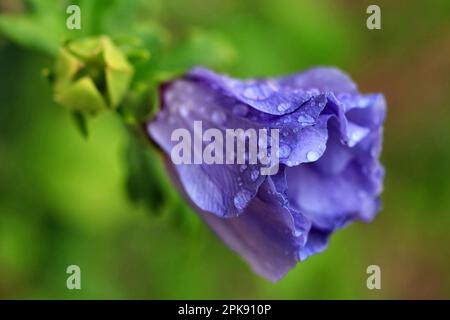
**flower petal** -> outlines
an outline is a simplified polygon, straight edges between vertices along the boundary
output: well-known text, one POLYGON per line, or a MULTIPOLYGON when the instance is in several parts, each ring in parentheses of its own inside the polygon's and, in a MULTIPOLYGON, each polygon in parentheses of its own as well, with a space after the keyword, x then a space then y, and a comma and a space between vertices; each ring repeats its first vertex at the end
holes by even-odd
POLYGON ((277 281, 287 273, 298 262, 300 249, 305 245, 310 224, 301 214, 288 208, 284 204, 284 198, 278 193, 272 180, 268 177, 261 187, 257 195, 251 202, 244 213, 238 217, 223 219, 204 212, 200 215, 227 245, 247 261, 257 273, 273 281, 277 281))

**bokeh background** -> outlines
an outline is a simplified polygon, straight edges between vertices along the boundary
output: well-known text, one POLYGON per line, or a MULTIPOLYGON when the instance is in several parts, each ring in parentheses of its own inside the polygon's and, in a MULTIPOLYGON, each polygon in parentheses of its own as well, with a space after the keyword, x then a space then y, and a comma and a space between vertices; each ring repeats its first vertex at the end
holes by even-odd
MULTIPOLYGON (((387 171, 383 198, 384 208, 372 224, 355 223, 334 235, 327 250, 301 263, 276 285, 254 274, 242 260, 228 249, 176 195, 169 184, 157 185, 164 174, 153 151, 149 151, 141 188, 149 197, 135 202, 126 190, 129 172, 127 152, 128 136, 117 116, 112 113, 97 116, 89 122, 90 135, 86 140, 79 134, 66 110, 53 102, 51 88, 41 70, 51 67, 56 43, 71 34, 65 27, 67 1, 43 0, 0 0, 0 298, 47 298, 68 299, 105 298, 210 299, 226 298, 241 299, 307 299, 450 298, 450 2, 446 0, 351 1, 309 0, 153 0, 75 1, 82 9, 82 30, 73 32, 83 35, 128 33, 137 24, 141 30, 158 30, 169 51, 177 53, 170 64, 196 63, 189 50, 177 47, 189 34, 221 40, 220 52, 197 58, 209 65, 219 55, 218 70, 240 77, 278 75, 295 72, 316 65, 334 65, 348 72, 364 92, 383 92, 389 102, 382 159, 387 171), (66 267, 72 264, 80 265, 82 273, 82 291, 66 290, 66 267), (380 265, 382 274, 382 290, 368 290, 366 286, 366 267, 372 264, 380 265), (370 3, 381 6, 382 30, 368 30, 366 8, 370 3), (161 188, 172 196, 160 196, 161 188)), ((156 51, 156 60, 164 60, 164 50, 156 51)))

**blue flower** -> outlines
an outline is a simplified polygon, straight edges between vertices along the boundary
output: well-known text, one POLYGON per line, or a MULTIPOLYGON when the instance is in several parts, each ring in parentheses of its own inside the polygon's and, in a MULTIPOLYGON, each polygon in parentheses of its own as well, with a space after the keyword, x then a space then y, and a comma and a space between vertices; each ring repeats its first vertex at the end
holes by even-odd
POLYGON ((238 80, 201 68, 194 68, 184 76, 162 86, 161 93, 161 109, 155 118, 148 123, 148 133, 169 157, 176 143, 171 139, 173 130, 183 128, 194 134, 194 121, 202 121, 203 129, 216 128, 223 132, 228 129, 279 129, 278 171, 272 175, 260 175, 261 164, 225 164, 219 163, 175 164, 168 160, 173 179, 204 220, 227 245, 245 259, 257 273, 273 281, 280 280, 297 262, 326 249, 330 234, 354 220, 371 221, 379 209, 379 197, 382 190, 384 171, 379 161, 386 108, 383 94, 361 94, 348 76, 335 68, 314 68, 302 73, 279 78, 238 80))

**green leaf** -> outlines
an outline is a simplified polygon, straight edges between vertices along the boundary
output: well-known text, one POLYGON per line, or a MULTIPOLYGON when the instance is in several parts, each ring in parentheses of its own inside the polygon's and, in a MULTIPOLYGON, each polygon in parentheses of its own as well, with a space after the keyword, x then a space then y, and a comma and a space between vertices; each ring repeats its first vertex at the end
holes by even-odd
POLYGON ((131 201, 137 204, 143 204, 154 214, 161 212, 161 208, 166 205, 169 196, 165 191, 167 183, 161 174, 162 170, 160 160, 154 149, 148 143, 141 140, 136 135, 131 135, 125 154, 125 163, 127 171, 126 186, 128 195, 131 201))
POLYGON ((147 82, 134 82, 132 86, 125 96, 124 100, 118 110, 119 115, 121 116, 124 122, 130 125, 140 125, 144 120, 148 119, 154 109, 153 107, 155 106, 157 97, 157 87, 147 82))
POLYGON ((87 120, 85 116, 82 113, 78 112, 74 112, 72 115, 76 127, 80 133, 84 138, 88 138, 88 131, 87 120))
POLYGON ((60 41, 68 36, 68 31, 65 24, 65 10, 61 9, 59 1, 30 0, 30 10, 17 14, 10 14, 6 13, 0 14, 0 32, 13 41, 22 46, 34 49, 49 55, 54 56, 58 53, 58 49, 60 41))
POLYGON ((234 61, 236 54, 234 50, 220 35, 206 32, 198 29, 195 29, 190 32, 185 40, 171 51, 163 56, 155 72, 155 78, 164 81, 182 73, 196 65, 202 65, 216 69, 222 69, 229 65, 234 61))

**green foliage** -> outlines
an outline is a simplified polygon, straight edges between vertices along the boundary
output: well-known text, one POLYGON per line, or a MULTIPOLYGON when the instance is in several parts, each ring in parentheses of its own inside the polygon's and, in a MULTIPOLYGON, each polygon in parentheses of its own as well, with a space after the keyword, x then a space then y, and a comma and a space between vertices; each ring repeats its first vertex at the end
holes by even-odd
MULTIPOLYGON (((409 1, 407 6, 379 0, 383 11, 381 32, 374 33, 365 28, 366 1, 241 0, 213 1, 190 0, 0 0, 0 287, 0 298, 146 298, 203 299, 414 298, 444 298, 450 296, 448 245, 449 241, 450 173, 449 137, 448 42, 449 0, 409 1), (389 106, 383 153, 387 171, 382 213, 370 225, 355 224, 333 236, 328 250, 303 262, 276 285, 255 275, 245 263, 213 235, 170 183, 158 149, 143 138, 143 123, 158 110, 158 84, 196 64, 202 64, 240 76, 275 75, 294 72, 315 65, 331 64, 347 70, 364 91, 385 91, 389 106), (98 91, 98 71, 105 66, 94 64, 82 74, 91 79, 105 106, 97 116, 65 109, 54 103, 51 83, 56 81, 55 61, 64 47, 77 61, 85 59, 68 50, 68 44, 108 37, 135 70, 124 95, 122 86, 113 86, 115 107, 108 107, 107 86, 98 91), (75 263, 82 267, 84 289, 78 293, 65 289, 65 267, 75 263), (365 268, 372 263, 382 267, 382 291, 367 291, 365 268), (66 6, 77 3, 82 9, 82 29, 68 31, 65 26, 66 6), (89 127, 89 139, 81 139, 73 123, 85 137, 89 127), (39 72, 49 68, 46 81, 39 72)), ((69 62, 59 75, 71 75, 69 62)))
POLYGON ((130 139, 125 151, 124 162, 127 168, 127 173, 126 186, 128 195, 131 200, 136 203, 143 203, 150 209, 149 211, 155 214, 161 213, 163 208, 166 204, 168 195, 164 190, 166 189, 165 180, 161 173, 161 160, 155 151, 150 146, 148 140, 141 139, 138 132, 134 132, 129 128, 130 135, 130 139))
POLYGON ((202 65, 221 70, 228 66, 235 60, 236 54, 233 48, 219 35, 206 32, 200 29, 192 29, 186 36, 173 50, 161 57, 159 63, 155 68, 155 78, 159 80, 167 80, 185 72, 187 70, 196 65, 202 65))
POLYGON ((61 10, 59 1, 32 0, 28 1, 18 0, 21 4, 22 12, 18 13, 8 14, 8 12, 0 14, 0 32, 9 38, 22 46, 32 48, 50 55, 57 55, 59 44, 68 35, 68 31, 65 27, 65 18, 64 11, 61 10))

